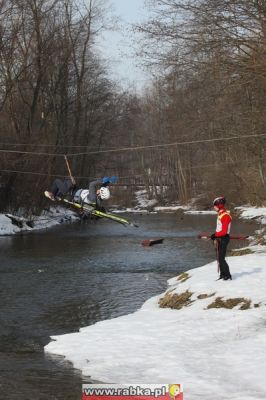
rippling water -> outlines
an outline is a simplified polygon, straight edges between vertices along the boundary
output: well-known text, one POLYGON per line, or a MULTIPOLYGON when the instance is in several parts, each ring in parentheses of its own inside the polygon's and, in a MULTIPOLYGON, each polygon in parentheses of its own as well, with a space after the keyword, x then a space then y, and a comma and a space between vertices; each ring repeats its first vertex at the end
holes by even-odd
MULTIPOLYGON (((100 221, 96 223, 64 225, 44 232, 28 234, 22 236, 0 237, 0 252, 1 256, 0 279, 0 399, 43 400, 63 399, 76 400, 81 398, 81 388, 82 380, 88 382, 88 378, 84 377, 62 358, 49 356, 43 353, 43 346, 48 343, 50 336, 72 332, 101 320, 115 317, 135 311, 149 298, 164 291, 167 286, 167 279, 183 271, 200 266, 215 259, 214 252, 210 242, 196 239, 197 233, 201 231, 213 231, 215 226, 215 216, 163 214, 135 215, 139 228, 127 228, 109 221, 100 221), (149 247, 141 246, 142 239, 156 238, 164 238, 164 243, 149 247)), ((234 232, 252 234, 255 228, 254 224, 234 221, 234 232)), ((245 244, 231 241, 234 247, 245 244)))

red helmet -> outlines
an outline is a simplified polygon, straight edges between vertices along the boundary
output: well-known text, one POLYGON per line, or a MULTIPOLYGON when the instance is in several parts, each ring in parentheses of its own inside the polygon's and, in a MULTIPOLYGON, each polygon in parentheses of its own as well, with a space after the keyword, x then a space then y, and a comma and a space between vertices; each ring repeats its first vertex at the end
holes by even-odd
POLYGON ((214 199, 213 204, 213 206, 216 206, 220 208, 221 206, 225 206, 223 205, 227 202, 226 201, 225 197, 221 196, 223 197, 218 197, 214 199))

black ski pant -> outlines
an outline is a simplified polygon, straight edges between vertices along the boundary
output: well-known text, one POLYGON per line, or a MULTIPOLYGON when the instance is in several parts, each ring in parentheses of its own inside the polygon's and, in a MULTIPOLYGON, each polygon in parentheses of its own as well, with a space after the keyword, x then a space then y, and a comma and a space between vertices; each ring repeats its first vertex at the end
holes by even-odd
POLYGON ((217 239, 216 238, 218 247, 217 249, 218 255, 218 259, 220 271, 220 277, 225 278, 231 278, 230 269, 229 271, 229 266, 226 261, 225 259, 226 255, 227 247, 229 243, 230 239, 229 235, 227 235, 217 239))
POLYGON ((67 193, 72 189, 74 188, 74 186, 70 178, 66 178, 62 179, 55 179, 52 184, 51 191, 54 195, 55 196, 63 196, 67 193))

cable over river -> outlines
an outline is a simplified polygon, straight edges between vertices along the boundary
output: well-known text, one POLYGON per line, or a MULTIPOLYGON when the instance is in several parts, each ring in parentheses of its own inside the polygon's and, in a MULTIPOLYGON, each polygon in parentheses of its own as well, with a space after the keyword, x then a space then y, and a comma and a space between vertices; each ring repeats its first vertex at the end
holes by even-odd
MULTIPOLYGON (((215 228, 216 215, 171 214, 154 214, 133 216, 139 228, 124 227, 113 222, 101 220, 96 223, 66 225, 43 231, 18 236, 0 237, 0 251, 1 255, 0 272, 0 400, 12 399, 35 400, 77 400, 81 398, 81 381, 89 382, 89 377, 84 377, 61 357, 53 357, 43 353, 43 348, 50 340, 50 336, 74 332, 81 328, 103 320, 134 312, 149 298, 166 290, 168 279, 184 271, 201 266, 216 259, 214 250, 209 240, 200 240, 196 237, 200 231, 213 232, 215 228), (164 238, 163 243, 148 247, 141 246, 141 241, 152 238, 164 238)), ((243 222, 234 220, 232 232, 251 235, 257 227, 255 223, 243 222)), ((246 246, 248 242, 233 240, 229 248, 246 246)), ((210 273, 216 279, 216 271, 210 269, 210 273)))

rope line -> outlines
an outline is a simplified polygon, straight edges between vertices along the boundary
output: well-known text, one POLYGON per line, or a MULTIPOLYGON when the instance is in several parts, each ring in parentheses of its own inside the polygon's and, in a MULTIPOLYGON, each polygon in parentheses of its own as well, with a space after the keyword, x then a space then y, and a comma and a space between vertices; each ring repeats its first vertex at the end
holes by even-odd
MULTIPOLYGON (((0 146, 26 146, 43 147, 64 148, 89 148, 89 146, 87 145, 65 145, 49 144, 45 144, 27 143, 8 143, 2 142, 1 144, 0 142, 0 146)), ((98 146, 94 146, 94 148, 96 147, 100 147, 98 146)), ((110 149, 110 147, 107 148, 110 149)), ((104 145, 103 147, 105 147, 104 145)), ((113 149, 112 147, 111 149, 113 149)))
MULTIPOLYGON (((35 172, 16 170, 0 169, 0 172, 13 173, 17 173, 33 175, 46 176, 54 177, 65 178, 68 176, 66 175, 52 174, 48 174, 35 172)), ((241 163, 245 162, 246 163, 251 163, 257 161, 266 161, 261 158, 257 158, 253 159, 244 159, 236 161, 227 162, 223 162, 223 165, 232 165, 241 163)), ((198 165, 194 165, 190 167, 185 167, 181 169, 183 170, 187 170, 203 168, 215 167, 220 168, 220 164, 215 163, 211 163, 211 164, 198 165)), ((136 178, 137 177, 145 176, 145 174, 139 174, 135 175, 122 177, 119 177, 119 180, 124 179, 136 178)), ((101 179, 99 178, 84 176, 76 176, 77 179, 89 179, 87 180, 101 179)))
POLYGON ((55 153, 43 153, 26 151, 12 150, 6 150, 0 149, 1 154, 2 153, 25 154, 31 155, 46 156, 57 156, 64 157, 65 154, 55 153))
MULTIPOLYGON (((266 134, 259 134, 255 135, 249 135, 226 137, 216 138, 182 142, 175 142, 163 144, 151 145, 130 147, 126 147, 115 149, 111 149, 94 151, 79 153, 70 153, 66 155, 70 157, 76 156, 97 154, 106 153, 110 153, 126 151, 131 151, 145 149, 159 148, 175 146, 179 146, 191 144, 195 144, 215 142, 235 140, 239 140, 243 139, 259 137, 265 137, 266 134)), ((53 156, 64 157, 66 154, 56 153, 52 153, 34 152, 14 150, 6 150, 0 149, 0 153, 10 153, 23 154, 43 156, 53 156)))
MULTIPOLYGON (((17 170, 0 169, 0 172, 24 174, 34 175, 45 176, 62 178, 66 178, 67 176, 68 175, 53 174, 49 174, 34 172, 25 171, 17 170)), ((94 180, 100 179, 102 178, 83 176, 78 176, 75 178, 79 179, 83 179, 94 180)), ((128 179, 134 177, 134 178, 143 176, 145 174, 136 174, 138 175, 131 176, 119 177, 119 179, 128 179)))
MULTIPOLYGON (((16 170, 0 169, 0 172, 14 173, 27 174, 43 176, 57 177, 64 178, 66 177, 66 175, 52 174, 47 174, 43 173, 33 172, 26 171, 16 170)), ((77 177, 80 178, 87 178, 85 177, 77 177)), ((90 179, 89 176, 88 179, 90 179)))
POLYGON ((266 134, 258 134, 256 135, 245 135, 241 136, 227 137, 208 139, 197 140, 193 141, 179 142, 175 142, 166 144, 150 145, 145 146, 127 147, 122 148, 118 149, 102 150, 100 150, 96 152, 80 153, 76 153, 68 154, 70 156, 74 156, 104 153, 113 152, 128 151, 146 149, 165 147, 177 146, 180 145, 195 144, 212 142, 241 139, 255 137, 265 137, 266 135, 266 134))

